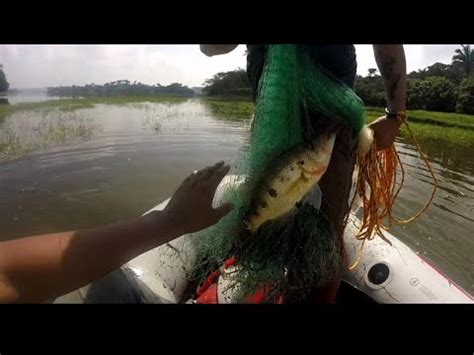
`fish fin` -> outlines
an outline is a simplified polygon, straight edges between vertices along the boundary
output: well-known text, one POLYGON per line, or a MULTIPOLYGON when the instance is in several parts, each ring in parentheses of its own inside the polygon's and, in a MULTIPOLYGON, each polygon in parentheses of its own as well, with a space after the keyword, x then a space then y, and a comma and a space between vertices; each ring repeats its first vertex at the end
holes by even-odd
POLYGON ((320 187, 319 184, 315 184, 314 186, 302 201, 310 204, 317 209, 320 209, 322 201, 322 192, 320 187))
POLYGON ((243 220, 242 222, 244 229, 245 230, 251 232, 252 234, 255 230, 251 225, 251 223, 247 220, 243 220))
POLYGON ((245 229, 249 230, 250 229, 250 225, 248 221, 247 220, 243 220, 242 223, 245 229))
POLYGON ((364 125, 359 134, 359 141, 357 149, 359 157, 363 157, 369 152, 370 148, 374 141, 374 134, 373 130, 366 125, 364 125))

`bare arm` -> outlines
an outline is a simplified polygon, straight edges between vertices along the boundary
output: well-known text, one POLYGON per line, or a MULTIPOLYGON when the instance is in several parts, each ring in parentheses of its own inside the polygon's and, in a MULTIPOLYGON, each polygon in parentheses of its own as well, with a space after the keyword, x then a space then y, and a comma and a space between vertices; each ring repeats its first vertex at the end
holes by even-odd
POLYGON ((212 209, 212 201, 217 186, 230 168, 220 163, 202 170, 185 179, 174 195, 164 211, 158 211, 130 221, 87 230, 66 232, 18 239, 0 243, 0 302, 41 302, 70 292, 98 279, 121 266, 138 255, 187 233, 198 231, 218 222, 231 209, 231 205, 225 204, 216 209, 212 209))
MULTIPOLYGON (((395 113, 406 110, 406 63, 404 50, 402 45, 374 45, 374 52, 375 58, 384 82, 387 103, 387 107, 391 113, 395 113)), ((401 126, 401 122, 396 119, 387 119, 384 115, 369 125, 374 131, 376 141, 379 149, 384 149, 389 147, 393 144, 401 126)))
POLYGON ((238 45, 239 44, 223 45, 208 45, 210 44, 204 44, 200 45, 201 52, 210 57, 215 55, 219 55, 228 53, 235 49, 238 45))
POLYGON ((403 45, 374 45, 374 55, 385 85, 385 89, 388 109, 392 112, 404 111, 406 108, 406 60, 403 45))

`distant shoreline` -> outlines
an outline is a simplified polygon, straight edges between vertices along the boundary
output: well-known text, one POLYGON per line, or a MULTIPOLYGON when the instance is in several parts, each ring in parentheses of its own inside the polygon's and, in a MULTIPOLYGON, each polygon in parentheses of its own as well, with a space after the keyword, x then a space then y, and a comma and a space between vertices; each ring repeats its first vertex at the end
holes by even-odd
MULTIPOLYGON (((154 94, 154 95, 101 96, 76 99, 70 98, 54 99, 36 102, 25 102, 9 105, 0 105, 0 120, 9 114, 20 111, 31 111, 54 108, 64 111, 92 108, 97 104, 114 105, 123 105, 142 102, 179 104, 190 100, 199 100, 206 104, 215 114, 236 119, 246 119, 251 117, 255 110, 255 106, 251 98, 244 96, 213 96, 197 95, 191 96, 154 94)), ((461 144, 468 147, 474 146, 474 115, 418 110, 408 110, 408 121, 411 128, 417 138, 440 141, 440 144, 461 144)), ((384 110, 379 107, 373 107, 367 106, 366 110, 369 123, 384 114, 384 110)), ((401 137, 409 138, 406 127, 402 125, 401 137)))

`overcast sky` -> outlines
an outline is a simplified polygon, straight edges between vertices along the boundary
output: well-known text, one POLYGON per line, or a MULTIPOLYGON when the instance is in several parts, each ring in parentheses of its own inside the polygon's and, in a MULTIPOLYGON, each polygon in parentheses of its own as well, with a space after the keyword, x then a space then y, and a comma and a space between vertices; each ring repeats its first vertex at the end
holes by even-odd
MULTIPOLYGON (((179 82, 191 87, 198 86, 218 72, 246 67, 245 48, 242 44, 229 54, 210 58, 201 53, 198 45, 80 45, 0 45, 0 64, 2 64, 11 88, 30 88, 65 85, 102 84, 112 81, 124 79, 150 84, 158 84, 167 85, 174 82, 179 82)), ((460 45, 405 45, 408 71, 420 69, 437 62, 450 63, 455 50, 460 45)), ((372 47, 368 45, 356 45, 358 64, 358 74, 366 75, 368 68, 376 67, 372 47)))

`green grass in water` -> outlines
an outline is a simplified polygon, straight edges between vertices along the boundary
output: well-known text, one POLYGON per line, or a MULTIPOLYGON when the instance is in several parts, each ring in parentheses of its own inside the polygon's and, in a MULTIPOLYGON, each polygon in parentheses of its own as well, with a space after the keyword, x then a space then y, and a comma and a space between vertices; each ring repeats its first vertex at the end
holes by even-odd
MULTIPOLYGON (((461 114, 416 110, 407 112, 408 123, 416 138, 419 139, 421 144, 426 140, 432 141, 435 140, 439 143, 447 146, 454 145, 461 145, 467 147, 474 147, 474 116, 461 114)), ((367 107, 368 121, 371 122, 384 114, 383 109, 379 108, 367 107)), ((401 137, 411 139, 405 124, 401 127, 401 137)))
POLYGON ((227 98, 226 99, 212 98, 200 98, 201 102, 205 104, 211 110, 212 114, 218 117, 222 117, 230 119, 240 120, 247 119, 251 118, 255 110, 255 106, 252 101, 240 98, 231 99, 227 98))
POLYGON ((125 105, 131 103, 159 102, 168 103, 181 103, 187 101, 189 98, 177 96, 151 95, 145 96, 122 96, 100 97, 77 98, 48 100, 39 102, 33 102, 21 103, 10 105, 0 105, 0 118, 7 114, 20 111, 29 111, 49 109, 59 109, 63 111, 72 111, 82 109, 93 108, 96 104, 117 105, 125 105))

